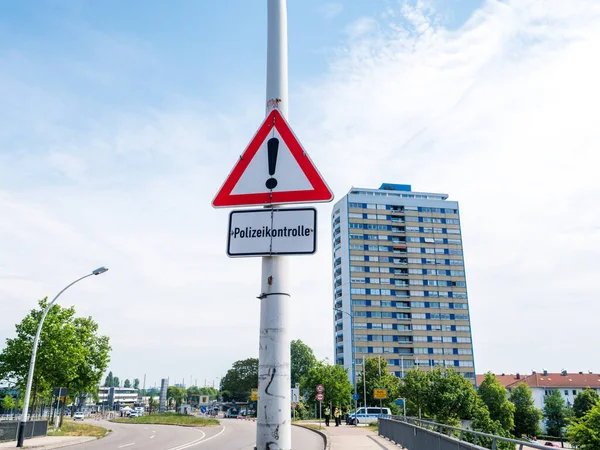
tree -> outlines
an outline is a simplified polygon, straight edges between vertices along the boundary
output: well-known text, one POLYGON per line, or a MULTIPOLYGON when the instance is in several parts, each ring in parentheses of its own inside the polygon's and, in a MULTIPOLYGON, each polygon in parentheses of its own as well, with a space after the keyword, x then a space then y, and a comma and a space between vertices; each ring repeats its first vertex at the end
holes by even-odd
POLYGON ((531 390, 526 383, 521 383, 512 389, 510 396, 510 401, 515 405, 514 420, 514 435, 520 437, 524 435, 529 436, 536 436, 540 430, 539 424, 542 417, 541 411, 535 407, 535 405, 531 390))
POLYGON ((129 379, 125 379, 123 387, 126 388, 130 388, 132 387, 131 383, 129 379))
POLYGON ((105 379, 104 386, 105 387, 113 387, 113 379, 114 381, 113 373, 114 372, 110 371, 105 379))
POLYGON ((576 445, 578 449, 585 450, 595 450, 600 449, 600 404, 596 404, 580 418, 575 420, 574 424, 570 426, 567 433, 570 440, 576 445))
POLYGON ((291 386, 294 387, 296 383, 300 383, 301 378, 307 375, 310 369, 315 365, 317 361, 311 348, 300 340, 293 340, 290 345, 291 357, 291 386))
POLYGON ((592 409, 592 408, 600 403, 600 397, 596 391, 592 389, 587 388, 577 394, 574 400, 573 407, 574 414, 577 419, 582 418, 586 412, 592 409))
MULTIPOLYGON (((98 335, 98 325, 90 318, 77 318, 73 307, 63 308, 55 303, 49 310, 42 328, 39 341, 32 387, 32 404, 34 408, 40 399, 50 400, 52 386, 68 387, 71 398, 77 398, 86 393, 95 391, 108 364, 110 347, 108 337, 98 335)), ((33 309, 16 327, 16 337, 7 339, 6 344, 0 355, 0 379, 14 379, 19 390, 24 392, 35 333, 47 303, 46 298, 39 301, 39 309, 33 309)))
MULTIPOLYGON (((473 430, 504 437, 512 437, 510 433, 503 428, 500 422, 491 418, 489 410, 487 406, 479 396, 475 396, 475 404, 473 408, 473 414, 471 426, 473 430)), ((491 438, 481 437, 477 437, 477 444, 482 447, 491 448, 492 440, 491 438)), ((515 450, 515 445, 507 442, 497 442, 497 450, 515 450)), ((473 435, 468 434, 466 440, 473 443, 475 439, 473 435)))
POLYGON ((218 395, 219 392, 217 388, 211 387, 203 387, 199 389, 199 394, 202 395, 209 395, 210 398, 215 399, 218 395))
POLYGON ((249 358, 245 360, 240 360, 233 363, 232 368, 228 370, 226 374, 221 380, 221 389, 224 400, 227 401, 233 400, 240 401, 247 401, 250 397, 251 393, 251 389, 258 387, 258 359, 254 358, 249 358))
POLYGON ((549 435, 559 437, 562 435, 562 431, 566 424, 566 418, 565 403, 559 391, 557 390, 552 390, 545 398, 545 402, 543 410, 543 415, 546 423, 546 427, 549 435))
POLYGON ((174 403, 175 408, 177 411, 187 396, 186 390, 184 388, 175 386, 168 386, 167 391, 167 399, 170 404, 174 403))
POLYGON ((135 378, 133 382, 133 388, 137 390, 138 388, 139 390, 140 384, 140 380, 137 378, 135 378))
POLYGON ((453 425, 458 424, 460 419, 470 419, 473 414, 473 410, 476 403, 477 394, 472 383, 460 374, 451 367, 446 369, 438 368, 427 373, 430 386, 427 402, 427 414, 438 422, 453 425))
POLYGON ((394 375, 390 374, 387 369, 387 360, 383 358, 369 358, 365 360, 364 367, 358 378, 357 386, 366 386, 366 402, 364 398, 364 389, 358 389, 359 402, 367 406, 374 406, 379 404, 379 400, 374 398, 374 389, 387 389, 387 398, 381 402, 385 407, 392 407, 396 409, 394 402, 400 395, 400 379, 394 375))
POLYGON ((324 362, 317 362, 309 371, 307 375, 301 379, 301 392, 306 394, 308 407, 312 410, 317 402, 315 398, 316 393, 315 389, 318 384, 322 384, 324 388, 324 404, 330 404, 333 406, 343 406, 350 405, 352 393, 352 385, 348 379, 347 371, 341 365, 331 365, 324 362))
POLYGON ((148 403, 149 414, 153 414, 151 413, 156 409, 157 405, 157 403, 153 395, 150 395, 148 402, 148 403))
POLYGON ((113 379, 113 385, 111 386, 116 387, 120 387, 120 382, 119 377, 115 376, 113 379))
POLYGON ((5 412, 11 412, 15 406, 15 401, 12 396, 13 395, 5 395, 2 401, 1 405, 5 412))
POLYGON ((406 411, 409 416, 421 417, 423 412, 428 411, 427 404, 430 386, 427 372, 415 368, 415 369, 406 372, 400 388, 400 396, 406 399, 406 411))
POLYGON ((511 432, 514 428, 514 422, 515 406, 508 399, 508 392, 500 383, 493 373, 488 372, 478 389, 478 394, 481 399, 487 406, 491 420, 499 422, 504 430, 511 432))

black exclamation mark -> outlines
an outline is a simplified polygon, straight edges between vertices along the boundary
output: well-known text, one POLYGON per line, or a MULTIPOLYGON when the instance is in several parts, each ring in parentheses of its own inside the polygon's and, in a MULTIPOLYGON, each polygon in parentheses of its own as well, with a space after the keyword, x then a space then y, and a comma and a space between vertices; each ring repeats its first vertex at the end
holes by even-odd
POLYGON ((272 176, 275 174, 277 158, 279 142, 278 138, 272 138, 267 141, 268 153, 268 168, 270 177, 265 184, 268 189, 273 190, 277 185, 277 180, 272 176))

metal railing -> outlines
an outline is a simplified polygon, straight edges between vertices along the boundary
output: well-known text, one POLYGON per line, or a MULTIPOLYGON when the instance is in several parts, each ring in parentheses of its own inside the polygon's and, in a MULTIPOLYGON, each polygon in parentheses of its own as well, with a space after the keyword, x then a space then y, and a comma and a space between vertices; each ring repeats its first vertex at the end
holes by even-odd
POLYGON ((459 427, 452 426, 415 418, 405 418, 401 416, 392 416, 388 418, 379 419, 378 431, 380 435, 410 450, 417 450, 433 448, 441 450, 450 449, 456 449, 483 450, 489 447, 478 446, 478 441, 487 440, 491 440, 491 450, 496 450, 500 441, 514 444, 516 449, 520 450, 527 449, 545 449, 549 447, 533 442, 503 437, 459 427))

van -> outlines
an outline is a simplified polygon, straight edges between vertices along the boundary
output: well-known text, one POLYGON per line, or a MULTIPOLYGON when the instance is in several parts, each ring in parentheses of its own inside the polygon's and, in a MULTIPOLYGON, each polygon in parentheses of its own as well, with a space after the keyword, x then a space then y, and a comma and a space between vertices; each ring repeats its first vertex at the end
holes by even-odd
POLYGON ((391 412, 389 408, 369 407, 360 407, 356 412, 352 411, 351 412, 348 417, 348 423, 354 425, 352 424, 365 423, 371 423, 376 422, 381 417, 387 417, 391 416, 391 412))

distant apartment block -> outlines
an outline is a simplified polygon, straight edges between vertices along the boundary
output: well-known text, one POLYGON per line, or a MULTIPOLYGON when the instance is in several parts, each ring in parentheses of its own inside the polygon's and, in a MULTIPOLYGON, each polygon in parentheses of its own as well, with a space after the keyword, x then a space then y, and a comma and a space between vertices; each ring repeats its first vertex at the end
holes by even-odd
POLYGON ((360 372, 363 357, 381 357, 387 359, 389 371, 401 378, 407 370, 415 367, 426 370, 437 367, 452 367, 475 383, 474 362, 458 202, 448 200, 448 194, 413 192, 411 186, 385 183, 378 189, 354 188, 333 206, 332 218, 334 338, 335 362, 347 369, 351 379, 360 372))
MULTIPOLYGON (((534 371, 530 375, 512 374, 505 374, 495 375, 501 384, 510 391, 514 387, 521 383, 525 383, 531 388, 536 407, 540 409, 544 408, 544 402, 545 396, 555 390, 559 391, 564 400, 567 407, 573 406, 575 396, 584 389, 589 388, 593 389, 600 394, 600 374, 596 374, 589 372, 570 373, 565 370, 559 373, 550 373, 544 370, 540 373, 534 371)), ((486 374, 477 374, 477 385, 480 385, 486 374)))
MULTIPOLYGON (((504 387, 509 391, 519 384, 524 383, 530 387, 536 408, 543 410, 544 407, 545 397, 553 391, 559 391, 567 407, 572 409, 576 395, 585 389, 589 388, 593 389, 600 394, 600 374, 595 374, 591 372, 586 373, 582 372, 574 373, 570 373, 565 370, 559 373, 550 373, 545 370, 540 373, 534 371, 530 375, 520 374, 500 374, 495 376, 504 387)), ((480 385, 486 374, 477 374, 477 385, 480 385)), ((547 430, 543 419, 541 425, 543 432, 547 430)))

